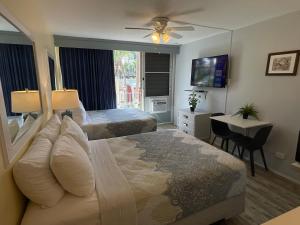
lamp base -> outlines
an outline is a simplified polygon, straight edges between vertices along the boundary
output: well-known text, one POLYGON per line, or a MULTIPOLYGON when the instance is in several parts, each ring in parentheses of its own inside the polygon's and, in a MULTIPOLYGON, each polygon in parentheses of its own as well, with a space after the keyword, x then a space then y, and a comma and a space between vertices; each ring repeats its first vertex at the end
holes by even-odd
POLYGON ((72 116, 72 112, 69 110, 64 111, 66 112, 61 113, 62 118, 63 120, 64 116, 69 116, 70 118, 74 118, 72 116))
POLYGON ((33 119, 37 119, 38 117, 38 113, 34 113, 30 112, 31 113, 23 114, 23 121, 24 121, 29 117, 27 116, 31 116, 33 119))

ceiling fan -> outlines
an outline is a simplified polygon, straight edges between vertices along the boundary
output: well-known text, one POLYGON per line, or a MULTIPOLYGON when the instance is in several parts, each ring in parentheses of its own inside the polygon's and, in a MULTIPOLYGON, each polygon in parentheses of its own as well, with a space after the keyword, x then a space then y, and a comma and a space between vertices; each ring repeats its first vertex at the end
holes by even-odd
MULTIPOLYGON (((162 40, 165 44, 169 42, 171 38, 179 39, 183 37, 183 36, 175 32, 178 31, 193 31, 196 29, 191 25, 195 25, 187 22, 177 21, 179 20, 173 20, 174 17, 190 14, 195 13, 202 11, 202 7, 197 9, 188 10, 186 11, 177 13, 177 12, 166 14, 168 15, 161 16, 157 16, 151 19, 151 21, 146 24, 145 23, 145 27, 125 27, 125 29, 130 30, 141 30, 150 31, 152 32, 144 36, 144 38, 150 37, 151 36, 153 42, 157 44, 159 44, 162 40), (173 27, 169 27, 167 22, 171 22, 183 25, 185 26, 173 27)), ((142 13, 130 13, 127 15, 132 16, 144 16, 140 14, 142 13)))
POLYGON ((170 21, 168 17, 154 17, 149 25, 153 27, 154 28, 149 28, 129 27, 125 27, 125 29, 132 30, 141 30, 152 31, 152 32, 144 36, 144 38, 150 37, 151 36, 153 42, 157 44, 159 44, 161 40, 165 43, 169 42, 171 37, 177 39, 179 39, 183 37, 183 36, 177 33, 174 32, 177 31, 193 31, 196 29, 192 26, 171 27, 168 26, 168 22, 170 21))

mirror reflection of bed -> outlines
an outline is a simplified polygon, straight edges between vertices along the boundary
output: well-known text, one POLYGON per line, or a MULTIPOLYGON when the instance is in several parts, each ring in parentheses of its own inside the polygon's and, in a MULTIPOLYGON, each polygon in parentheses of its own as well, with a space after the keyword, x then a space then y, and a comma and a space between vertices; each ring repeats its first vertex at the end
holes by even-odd
MULTIPOLYGON (((7 116, 7 125, 9 136, 10 144, 12 151, 17 143, 32 126, 41 113, 41 106, 39 89, 35 65, 33 42, 25 35, 3 17, 0 16, 0 75, 2 94, 4 99, 6 118, 7 116)), ((8 152, 8 159, 14 156, 9 152, 8 152)))

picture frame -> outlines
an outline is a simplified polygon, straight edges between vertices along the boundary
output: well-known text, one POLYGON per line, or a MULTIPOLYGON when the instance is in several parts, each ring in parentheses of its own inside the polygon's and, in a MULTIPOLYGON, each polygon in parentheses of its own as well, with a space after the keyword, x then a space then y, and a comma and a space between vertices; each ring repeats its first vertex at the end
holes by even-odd
POLYGON ((266 76, 295 76, 297 73, 298 66, 299 64, 299 60, 300 50, 295 50, 293 51, 278 52, 268 54, 268 59, 266 71, 266 76))

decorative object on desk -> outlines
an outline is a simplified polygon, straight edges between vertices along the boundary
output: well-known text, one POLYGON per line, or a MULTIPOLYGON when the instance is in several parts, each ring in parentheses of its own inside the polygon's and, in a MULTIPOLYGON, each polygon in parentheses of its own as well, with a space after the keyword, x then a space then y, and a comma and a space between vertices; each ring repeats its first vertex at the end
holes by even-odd
POLYGON ((23 115, 24 121, 27 117, 28 116, 24 113, 27 113, 33 117, 35 120, 38 116, 38 114, 41 110, 41 104, 40 100, 39 91, 35 90, 29 90, 27 89, 23 91, 15 91, 11 92, 11 107, 12 107, 11 111, 15 113, 23 113, 23 115))
POLYGON ((63 90, 58 90, 52 91, 52 106, 53 110, 66 110, 65 112, 61 114, 62 118, 66 115, 72 118, 72 111, 71 113, 70 109, 78 108, 80 107, 80 103, 77 90, 65 89, 63 90))
POLYGON ((279 75, 292 76, 297 74, 297 70, 299 62, 299 57, 300 51, 296 50, 294 51, 278 52, 269 54, 268 59, 268 61, 266 71, 266 76, 274 76, 279 75))
POLYGON ((188 99, 191 112, 194 112, 196 108, 199 98, 195 92, 194 90, 189 96, 189 99, 188 99))
POLYGON ((257 120, 258 118, 258 113, 254 105, 255 104, 247 104, 245 105, 239 109, 240 110, 233 115, 242 115, 243 117, 243 119, 248 119, 249 116, 252 116, 256 118, 257 120))

